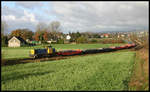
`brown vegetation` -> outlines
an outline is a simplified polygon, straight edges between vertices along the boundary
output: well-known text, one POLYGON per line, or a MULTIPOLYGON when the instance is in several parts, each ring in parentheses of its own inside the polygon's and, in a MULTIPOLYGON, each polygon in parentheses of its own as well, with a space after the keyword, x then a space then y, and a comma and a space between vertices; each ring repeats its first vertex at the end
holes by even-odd
POLYGON ((132 90, 140 91, 143 90, 149 90, 149 56, 148 58, 149 54, 149 47, 148 36, 142 37, 145 39, 143 40, 138 40, 140 44, 136 43, 142 47, 142 48, 137 50, 136 53, 135 63, 134 67, 133 74, 129 83, 129 89, 132 90))

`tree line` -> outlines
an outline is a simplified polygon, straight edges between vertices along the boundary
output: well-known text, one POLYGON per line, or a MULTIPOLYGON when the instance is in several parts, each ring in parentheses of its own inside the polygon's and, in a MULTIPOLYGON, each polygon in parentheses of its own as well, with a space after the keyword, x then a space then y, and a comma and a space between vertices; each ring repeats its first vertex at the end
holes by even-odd
MULTIPOLYGON (((12 38, 14 36, 23 38, 25 40, 30 39, 28 40, 35 41, 41 41, 42 43, 46 43, 48 41, 53 41, 51 40, 57 41, 63 43, 64 43, 64 40, 66 36, 67 35, 62 32, 61 31, 61 25, 59 21, 53 21, 47 25, 45 23, 41 23, 43 22, 37 24, 35 32, 34 32, 31 30, 27 28, 21 29, 20 28, 18 29, 12 30, 11 33, 10 33, 6 35, 3 33, 6 33, 6 30, 8 26, 6 22, 4 21, 2 21, 1 28, 1 38, 2 46, 7 46, 8 42, 8 40, 12 38)), ((80 37, 81 41, 83 37, 82 35, 84 35, 78 32, 74 32, 74 33, 69 32, 69 34, 71 37, 70 42, 77 42, 77 40, 80 36, 81 38, 80 37)))
MULTIPOLYGON (((8 26, 6 22, 4 21, 2 21, 1 26, 1 40, 2 46, 7 46, 8 44, 8 40, 12 38, 14 36, 23 38, 25 40, 29 39, 31 41, 41 41, 43 43, 47 43, 47 41, 56 41, 58 43, 64 43, 64 41, 66 38, 66 34, 63 33, 61 29, 61 23, 58 21, 53 21, 48 24, 48 25, 44 23, 41 22, 37 24, 35 31, 34 33, 32 30, 31 30, 27 28, 21 29, 17 29, 10 31, 12 32, 6 35, 6 33, 5 35, 8 26)), ((108 39, 107 41, 105 40, 104 42, 93 39, 89 41, 89 38, 101 38, 100 34, 96 33, 88 32, 82 32, 82 33, 78 31, 76 32, 71 32, 67 33, 71 36, 71 40, 70 38, 69 42, 84 43, 95 43, 100 42, 102 43, 119 42, 118 40, 113 40, 113 41, 108 39)), ((120 40, 121 43, 122 41, 120 40)))

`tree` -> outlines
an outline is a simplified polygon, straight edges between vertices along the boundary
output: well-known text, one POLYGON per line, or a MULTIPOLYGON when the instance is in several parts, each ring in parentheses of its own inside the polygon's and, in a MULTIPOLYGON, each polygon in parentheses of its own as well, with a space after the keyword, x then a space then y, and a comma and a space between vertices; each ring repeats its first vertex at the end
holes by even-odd
POLYGON ((1 35, 3 36, 6 32, 8 26, 6 22, 7 21, 2 21, 1 26, 1 35))
POLYGON ((47 30, 47 25, 45 23, 41 22, 39 22, 36 27, 36 32, 42 33, 40 32, 45 31, 47 30))
POLYGON ((26 33, 26 35, 27 39, 33 40, 32 39, 32 37, 34 34, 35 33, 30 30, 29 29, 26 33))
POLYGON ((49 32, 45 31, 43 37, 46 42, 48 39, 48 33, 49 32))
POLYGON ((7 44, 8 40, 8 39, 6 35, 5 34, 8 26, 5 21, 2 21, 1 26, 1 40, 2 46, 7 46, 8 42, 7 44))
POLYGON ((78 32, 77 31, 76 36, 77 38, 81 36, 82 35, 78 32))
POLYGON ((17 30, 13 30, 11 33, 11 37, 14 36, 23 38, 24 40, 29 39, 31 40, 32 38, 33 32, 31 30, 27 29, 15 29, 17 30))
POLYGON ((13 30, 11 33, 11 38, 12 36, 21 37, 22 34, 21 29, 15 29, 17 30, 13 30))
POLYGON ((87 38, 83 36, 79 37, 78 37, 76 41, 78 43, 86 43, 87 42, 87 38))
POLYGON ((39 33, 35 33, 35 36, 34 37, 36 41, 39 41, 39 35, 40 37, 39 33))
POLYGON ((59 32, 60 31, 59 27, 60 29, 60 22, 58 21, 53 21, 49 24, 48 29, 48 31, 53 32, 59 32))
POLYGON ((36 41, 42 41, 43 42, 44 41, 44 37, 45 37, 46 37, 46 33, 45 36, 44 35, 44 34, 47 30, 47 25, 45 23, 41 22, 39 22, 36 27, 35 37, 34 35, 34 37, 36 41))
POLYGON ((8 42, 8 40, 7 36, 4 35, 2 41, 1 39, 2 46, 7 46, 8 42))
POLYGON ((61 36, 60 29, 60 22, 58 21, 53 21, 48 25, 48 29, 47 27, 48 32, 49 32, 53 35, 50 37, 54 40, 58 40, 59 38, 60 36, 61 38, 60 34, 61 36))

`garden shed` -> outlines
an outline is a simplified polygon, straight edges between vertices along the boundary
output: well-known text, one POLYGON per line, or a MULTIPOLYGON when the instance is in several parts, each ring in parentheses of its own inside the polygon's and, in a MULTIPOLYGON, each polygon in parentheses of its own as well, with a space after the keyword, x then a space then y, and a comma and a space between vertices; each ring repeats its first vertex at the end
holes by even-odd
POLYGON ((17 37, 13 36, 8 42, 8 47, 19 47, 24 45, 28 43, 23 39, 21 37, 17 37))

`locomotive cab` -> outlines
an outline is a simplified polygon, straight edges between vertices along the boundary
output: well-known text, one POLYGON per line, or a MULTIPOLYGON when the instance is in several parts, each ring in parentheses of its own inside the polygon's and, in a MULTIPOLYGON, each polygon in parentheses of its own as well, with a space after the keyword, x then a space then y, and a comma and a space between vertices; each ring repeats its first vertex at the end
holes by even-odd
POLYGON ((53 46, 46 46, 47 52, 47 54, 55 54, 56 51, 54 50, 56 49, 51 47, 53 46))

